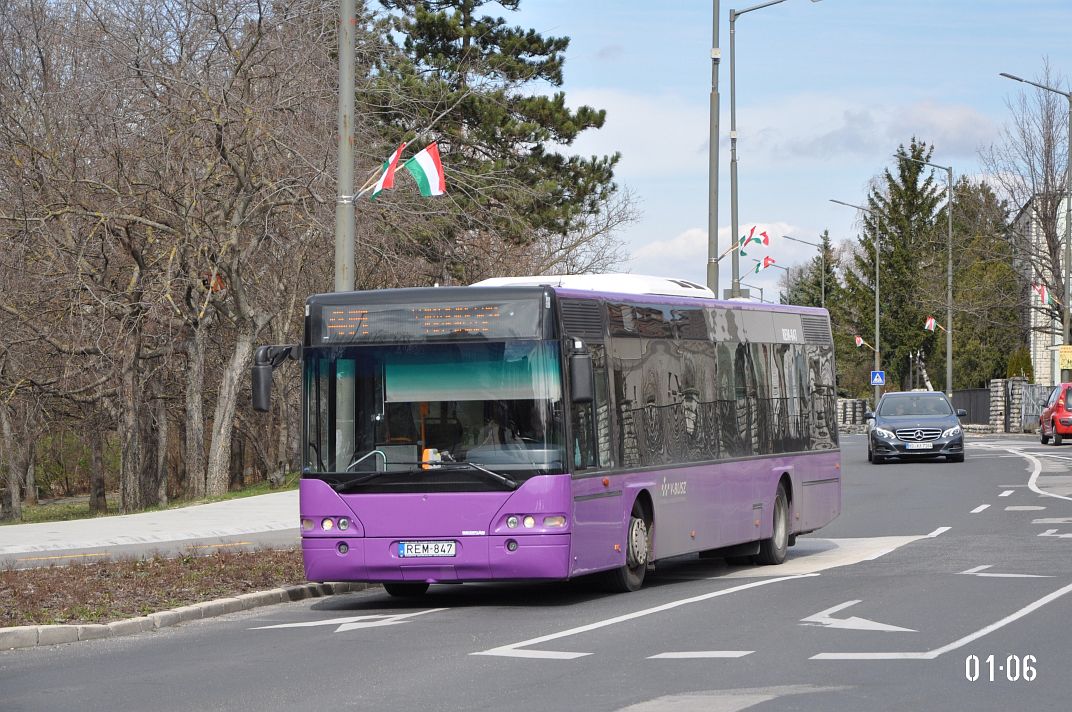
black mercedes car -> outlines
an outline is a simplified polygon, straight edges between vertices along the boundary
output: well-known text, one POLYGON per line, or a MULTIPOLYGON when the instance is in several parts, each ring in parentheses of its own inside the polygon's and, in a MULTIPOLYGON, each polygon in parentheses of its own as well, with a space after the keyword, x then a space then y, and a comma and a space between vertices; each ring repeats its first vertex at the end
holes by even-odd
POLYGON ((963 431, 958 417, 967 415, 963 409, 955 410, 943 392, 888 392, 882 396, 874 413, 867 412, 864 417, 869 420, 868 459, 874 464, 880 464, 891 458, 906 459, 944 457, 951 462, 964 462, 963 431))

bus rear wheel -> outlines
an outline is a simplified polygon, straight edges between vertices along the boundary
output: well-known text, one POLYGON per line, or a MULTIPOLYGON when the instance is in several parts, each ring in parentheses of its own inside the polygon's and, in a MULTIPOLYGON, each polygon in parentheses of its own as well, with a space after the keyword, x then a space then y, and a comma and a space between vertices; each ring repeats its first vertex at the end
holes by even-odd
POLYGON ((396 597, 415 597, 420 596, 426 593, 429 587, 428 582, 385 582, 383 586, 386 592, 390 595, 396 597))
POLYGON ((644 508, 639 500, 634 503, 630 517, 626 546, 626 564, 620 568, 608 571, 606 580, 609 590, 616 592, 630 592, 638 590, 642 587, 650 558, 652 537, 652 526, 645 514, 644 508))
POLYGON ((772 565, 781 564, 786 560, 789 536, 789 522, 788 499, 783 485, 779 485, 774 502, 773 529, 771 537, 760 542, 760 550, 756 558, 757 563, 772 565))

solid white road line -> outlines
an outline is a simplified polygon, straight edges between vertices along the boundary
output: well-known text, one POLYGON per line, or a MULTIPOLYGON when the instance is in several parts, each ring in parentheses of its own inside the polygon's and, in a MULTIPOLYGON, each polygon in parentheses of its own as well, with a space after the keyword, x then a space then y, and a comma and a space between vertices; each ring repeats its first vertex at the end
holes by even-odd
POLYGON ((972 514, 976 514, 981 512, 990 507, 990 504, 984 504, 977 507, 969 512, 972 514))
POLYGON ((1071 583, 1001 619, 975 632, 941 647, 926 652, 885 652, 863 653, 820 653, 809 658, 815 660, 892 660, 896 659, 925 660, 933 660, 943 654, 960 648, 1023 617, 1072 591, 1071 583))
POLYGON ((623 615, 520 642, 469 654, 476 655, 548 659, 572 659, 589 655, 592 653, 575 653, 554 651, 522 650, 521 648, 575 635, 687 605, 708 600, 740 591, 780 582, 801 579, 819 575, 817 572, 762 580, 675 601, 623 615))
POLYGON ((722 658, 740 658, 756 652, 754 651, 744 651, 718 650, 716 651, 692 651, 670 652, 662 653, 648 657, 648 659, 699 659, 722 658))

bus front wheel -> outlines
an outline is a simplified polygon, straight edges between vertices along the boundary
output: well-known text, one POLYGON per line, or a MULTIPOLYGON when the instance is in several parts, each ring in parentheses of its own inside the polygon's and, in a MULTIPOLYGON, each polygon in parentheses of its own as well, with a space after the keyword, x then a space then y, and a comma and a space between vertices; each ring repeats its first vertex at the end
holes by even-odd
POLYGON ((774 502, 773 525, 772 537, 760 542, 760 550, 756 558, 757 563, 775 565, 782 563, 786 560, 789 535, 789 518, 788 499, 783 485, 779 485, 774 502))
POLYGON ((642 587, 650 558, 652 537, 652 525, 648 518, 640 501, 634 503, 630 517, 626 546, 626 565, 607 572, 608 587, 614 592, 630 592, 638 590, 642 587))

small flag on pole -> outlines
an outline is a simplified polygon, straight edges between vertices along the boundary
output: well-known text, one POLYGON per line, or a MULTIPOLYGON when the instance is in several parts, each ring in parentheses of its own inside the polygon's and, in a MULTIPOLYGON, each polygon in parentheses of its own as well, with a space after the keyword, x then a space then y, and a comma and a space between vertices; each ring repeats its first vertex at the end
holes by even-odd
POLYGON ((432 142, 424 149, 413 156, 403 164, 416 181, 422 196, 428 197, 441 195, 445 194, 445 177, 436 142, 432 142))
POLYGON ((1039 295, 1040 300, 1043 305, 1051 306, 1060 304, 1060 302, 1053 297, 1049 292, 1048 288, 1044 284, 1038 283, 1032 285, 1033 290, 1039 295))
POLYGON ((858 347, 862 346, 865 342, 861 336, 857 335, 856 334, 854 338, 856 347, 858 347))
POLYGON ((927 316, 925 322, 924 329, 932 332, 935 331, 936 325, 936 319, 932 316, 927 316))
POLYGON ((756 259, 756 266, 753 273, 757 274, 761 271, 775 264, 775 260, 769 256, 765 256, 762 261, 756 259))
MULTIPOLYGON (((741 256, 748 256, 744 249, 746 246, 754 242, 755 243, 766 244, 763 239, 754 236, 757 226, 752 226, 747 237, 743 236, 740 241, 738 247, 741 256)), ((767 233, 760 233, 764 235, 767 233)))
POLYGON ((394 176, 400 156, 406 145, 403 141, 388 160, 384 164, 384 168, 383 172, 373 188, 370 199, 374 201, 382 190, 393 188, 394 182, 394 176))

